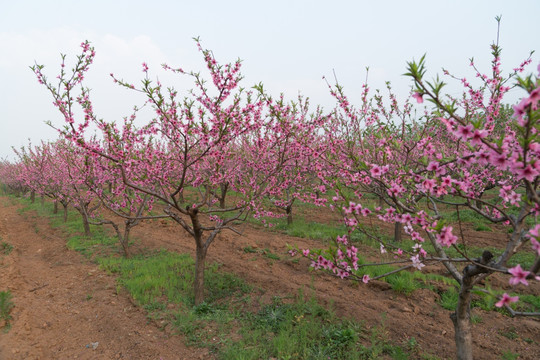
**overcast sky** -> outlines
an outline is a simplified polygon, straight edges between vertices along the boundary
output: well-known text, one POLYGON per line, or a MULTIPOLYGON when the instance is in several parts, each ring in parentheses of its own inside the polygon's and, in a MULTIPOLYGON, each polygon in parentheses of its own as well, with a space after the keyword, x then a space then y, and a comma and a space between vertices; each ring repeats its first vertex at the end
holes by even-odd
MULTIPOLYGON (((87 38, 95 46, 97 57, 86 80, 91 89, 96 113, 106 120, 117 120, 129 114, 132 106, 142 102, 133 93, 112 84, 109 73, 134 83, 142 80, 141 63, 147 61, 152 76, 159 76, 167 86, 189 87, 189 78, 165 76, 159 66, 163 63, 189 70, 204 70, 204 64, 192 38, 200 37, 205 48, 211 49, 218 61, 226 62, 243 59, 244 88, 262 81, 273 96, 283 92, 291 100, 300 93, 311 98, 312 105, 320 104, 329 109, 334 104, 322 76, 333 79, 333 70, 353 102, 357 102, 368 66, 370 88, 384 88, 384 81, 391 81, 401 99, 405 97, 411 86, 410 80, 404 77, 406 62, 421 57, 425 52, 430 76, 440 73, 443 67, 460 76, 474 77, 467 60, 473 56, 480 68, 489 72, 490 46, 497 36, 495 16, 502 15, 500 41, 504 71, 509 72, 534 50, 540 51, 540 0, 506 1, 502 0, 406 1, 399 0, 313 1, 278 0, 266 1, 244 0, 203 1, 75 0, 56 1, 0 0, 0 157, 12 158, 12 148, 55 138, 56 132, 43 123, 48 120, 61 126, 62 119, 45 88, 38 84, 35 77, 28 67, 36 62, 46 65, 45 72, 53 79, 58 73, 61 52, 73 59, 80 51, 79 44, 87 38)), ((530 70, 535 70, 540 58, 535 52, 530 70)))

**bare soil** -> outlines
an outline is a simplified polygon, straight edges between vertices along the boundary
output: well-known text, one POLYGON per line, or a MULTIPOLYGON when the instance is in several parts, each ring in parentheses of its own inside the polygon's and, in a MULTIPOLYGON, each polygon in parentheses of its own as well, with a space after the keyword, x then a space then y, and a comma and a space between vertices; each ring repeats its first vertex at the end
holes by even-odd
MULTIPOLYGON (((0 334, 0 359, 212 359, 206 349, 186 348, 183 337, 160 331, 156 325, 148 322, 143 310, 135 307, 128 296, 121 292, 117 293, 114 277, 107 275, 79 254, 66 249, 65 236, 48 225, 47 220, 19 215, 16 211, 19 206, 10 204, 4 197, 0 209, 0 237, 15 247, 10 255, 0 257, 0 290, 8 289, 14 294, 14 305, 11 331, 0 334)), ((250 225, 244 225, 242 236, 229 232, 221 234, 209 250, 208 261, 222 263, 222 270, 234 273, 261 290, 261 295, 295 295, 300 290, 307 294, 313 293, 323 303, 334 307, 339 316, 364 322, 365 328, 378 327, 394 343, 403 345, 413 337, 418 342, 418 359, 423 354, 428 353, 443 359, 455 358, 454 331, 448 312, 438 304, 439 295, 426 289, 417 290, 409 296, 395 293, 386 282, 373 281, 368 285, 357 285, 320 273, 308 271, 309 262, 302 258, 296 262, 287 253, 287 244, 296 245, 300 248, 322 247, 320 242, 291 237, 250 225), (281 257, 280 261, 270 259, 259 253, 245 253, 245 247, 262 250, 267 249, 281 257)), ((481 322, 474 325, 475 359, 499 359, 506 352, 520 354, 519 359, 538 359, 540 352, 540 320, 531 318, 511 318, 495 311, 488 312, 475 308, 472 313, 479 316, 481 322)), ((135 252, 145 248, 163 248, 173 251, 194 253, 194 243, 182 229, 171 221, 161 220, 142 224, 133 229, 132 238, 136 239, 135 252)), ((467 238, 480 240, 485 247, 505 243, 506 234, 497 232, 479 233, 465 228, 467 238)), ((313 217, 321 221, 335 221, 335 214, 314 211, 313 217)), ((540 295, 540 287, 537 281, 525 292, 540 295)))

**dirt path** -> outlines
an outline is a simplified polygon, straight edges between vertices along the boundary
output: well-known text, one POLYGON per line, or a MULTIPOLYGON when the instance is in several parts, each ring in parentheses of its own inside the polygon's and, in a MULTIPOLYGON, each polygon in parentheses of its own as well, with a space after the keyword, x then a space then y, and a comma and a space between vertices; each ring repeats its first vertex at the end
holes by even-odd
POLYGON ((125 294, 117 294, 115 279, 102 273, 95 264, 90 263, 77 253, 66 249, 65 242, 42 218, 26 219, 16 212, 18 206, 10 205, 6 198, 2 198, 0 204, 0 237, 15 248, 10 255, 0 257, 0 290, 10 290, 13 295, 12 328, 8 333, 0 332, 0 359, 158 359, 205 359, 210 357, 206 350, 185 347, 183 338, 177 336, 169 337, 152 324, 148 324, 144 312, 134 306, 125 294))

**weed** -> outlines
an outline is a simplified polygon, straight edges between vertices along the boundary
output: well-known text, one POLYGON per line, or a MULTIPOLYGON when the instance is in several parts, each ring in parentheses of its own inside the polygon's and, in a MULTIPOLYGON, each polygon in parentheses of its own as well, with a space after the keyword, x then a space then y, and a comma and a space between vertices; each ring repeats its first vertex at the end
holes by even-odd
POLYGON ((6 242, 2 241, 1 243, 0 241, 0 254, 9 255, 13 249, 13 246, 10 244, 6 242))
POLYGON ((399 293, 403 293, 407 295, 411 293, 416 289, 420 288, 420 284, 414 280, 413 273, 407 272, 402 272, 402 273, 390 275, 385 280, 391 285, 393 290, 399 293))
POLYGON ((483 320, 481 316, 477 315, 471 315, 471 318, 470 319, 472 324, 478 324, 483 322, 483 320))
POLYGON ((411 351, 415 351, 418 347, 418 343, 417 341, 413 336, 406 341, 406 345, 410 352, 411 351))
POLYGON ((10 291, 0 291, 0 320, 3 320, 4 322, 5 331, 9 331, 11 326, 10 321, 12 318, 10 314, 15 304, 12 301, 12 295, 10 291))
POLYGON ((475 227, 475 231, 483 231, 490 232, 492 231, 490 227, 485 224, 480 223, 475 227))
POLYGON ((514 353, 510 351, 506 351, 501 355, 501 359, 504 360, 515 360, 519 358, 519 354, 514 353))
POLYGON ((166 304, 162 302, 158 301, 154 301, 146 304, 142 307, 148 312, 150 313, 159 312, 157 313, 164 311, 166 308, 166 304))
POLYGON ((246 246, 248 247, 244 247, 243 250, 246 253, 256 253, 257 251, 256 249, 250 246, 246 246))
POLYGON ((441 294, 441 297, 439 302, 442 307, 447 310, 455 310, 458 302, 458 297, 459 295, 455 288, 451 288, 441 294))
POLYGON ((276 254, 272 253, 269 249, 265 248, 266 249, 262 250, 262 254, 269 259, 274 260, 280 260, 280 257, 276 254))
POLYGON ((505 331, 500 330, 499 333, 501 335, 511 340, 514 340, 518 338, 519 336, 516 331, 514 327, 512 327, 505 331))

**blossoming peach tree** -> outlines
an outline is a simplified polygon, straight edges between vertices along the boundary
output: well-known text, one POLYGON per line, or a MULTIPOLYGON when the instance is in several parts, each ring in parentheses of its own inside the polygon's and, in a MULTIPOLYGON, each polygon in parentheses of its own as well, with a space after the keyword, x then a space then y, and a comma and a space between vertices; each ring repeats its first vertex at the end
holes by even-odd
MULTIPOLYGON (((124 187, 160 202, 160 209, 192 236, 196 246, 194 298, 196 306, 204 301, 204 269, 208 249, 221 231, 228 230, 241 234, 238 224, 251 216, 262 218, 274 215, 263 198, 279 199, 285 194, 280 180, 287 176, 297 157, 296 131, 300 131, 295 116, 278 116, 266 110, 268 99, 261 86, 250 92, 240 87, 240 61, 223 65, 217 62, 210 51, 203 49, 197 40, 197 46, 203 55, 211 80, 211 88, 200 74, 164 65, 165 69, 177 74, 192 77, 196 87, 182 98, 173 87, 165 89, 160 82, 150 80, 148 66, 143 64, 144 79, 139 87, 113 77, 114 81, 127 89, 145 94, 146 101, 154 110, 154 117, 139 128, 132 124, 123 127, 122 133, 114 130, 117 124, 98 119, 94 112, 89 90, 82 85, 85 75, 94 59, 95 52, 88 42, 81 44, 83 50, 70 74, 65 70, 64 55, 57 87, 47 80, 41 64, 32 67, 40 83, 44 84, 52 95, 56 106, 63 116, 66 125, 60 129, 62 134, 93 157, 99 157, 107 163, 109 176, 114 175, 117 188, 124 187), (233 194, 226 207, 217 194, 224 183, 233 194), (101 131, 102 142, 90 142, 89 128, 92 124, 101 131), (85 114, 79 121, 73 110, 78 104, 85 114)), ((117 197, 118 201, 124 202, 123 197, 117 197)), ((125 206, 112 204, 112 208, 125 206)))
MULTIPOLYGON (((537 281, 540 268, 540 225, 536 220, 540 207, 538 187, 540 180, 540 79, 540 65, 537 76, 518 77, 530 61, 530 57, 506 77, 502 76, 500 65, 500 47, 495 43, 492 47, 493 58, 490 75, 481 74, 471 61, 481 85, 475 89, 466 79, 460 79, 465 89, 461 98, 443 97, 444 82, 437 78, 432 81, 425 81, 425 58, 408 63, 407 75, 414 81, 413 99, 420 103, 427 100, 434 106, 419 118, 414 118, 409 101, 401 109, 392 96, 388 111, 383 108, 380 95, 368 100, 366 84, 362 105, 358 110, 351 105, 338 84, 331 91, 339 104, 325 126, 324 159, 329 166, 318 175, 337 193, 333 199, 335 208, 341 212, 349 233, 338 237, 328 249, 301 249, 313 268, 327 271, 343 279, 355 279, 365 283, 408 269, 424 271, 433 265, 442 264, 459 284, 459 297, 457 306, 452 316, 458 359, 471 359, 473 354, 470 309, 472 293, 477 290, 497 295, 493 291, 482 287, 482 281, 492 274, 508 275, 510 286, 527 286, 530 281, 537 281), (509 227, 507 241, 498 252, 485 250, 479 258, 470 255, 476 239, 465 238, 444 215, 442 208, 456 210, 459 218, 460 210, 470 209, 488 221, 509 227), (511 123, 503 124, 504 130, 499 129, 503 97, 509 92, 511 79, 517 79, 517 86, 526 92, 516 107, 511 123), (387 254, 382 262, 365 262, 350 238, 358 232, 378 242, 381 254, 387 254), (412 242, 392 242, 381 236, 378 221, 402 224, 405 232, 412 242), (514 254, 528 247, 536 259, 530 264, 507 265, 514 254), (395 265, 393 270, 371 277, 367 271, 375 265, 395 265), (483 194, 496 186, 499 190, 497 196, 488 200, 483 194), (375 204, 369 194, 373 194, 382 200, 375 204)), ((540 314, 514 311, 508 304, 518 301, 518 297, 504 293, 495 306, 508 308, 512 316, 536 316, 540 314)))

